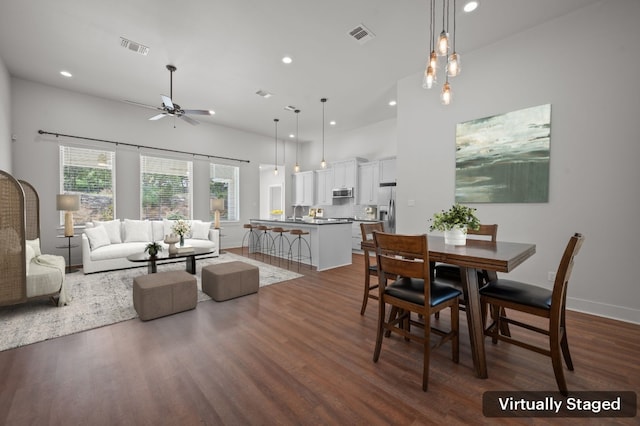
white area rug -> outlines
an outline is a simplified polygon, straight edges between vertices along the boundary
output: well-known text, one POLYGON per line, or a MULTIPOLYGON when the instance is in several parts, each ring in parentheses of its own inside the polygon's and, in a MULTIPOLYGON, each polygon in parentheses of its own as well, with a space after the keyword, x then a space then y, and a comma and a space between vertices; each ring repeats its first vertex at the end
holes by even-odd
MULTIPOLYGON (((16 306, 0 307, 1 334, 0 339, 0 351, 79 332, 135 318, 138 316, 133 306, 132 289, 134 277, 147 274, 147 267, 83 275, 82 271, 66 275, 68 291, 73 300, 65 307, 56 307, 46 300, 36 301, 16 306)), ((230 253, 224 253, 219 258, 200 259, 196 260, 198 287, 198 301, 210 300, 209 296, 201 292, 201 270, 203 266, 239 260, 259 267, 260 287, 300 277, 300 274, 230 253)), ((178 270, 186 268, 184 262, 158 265, 158 271, 178 270)))

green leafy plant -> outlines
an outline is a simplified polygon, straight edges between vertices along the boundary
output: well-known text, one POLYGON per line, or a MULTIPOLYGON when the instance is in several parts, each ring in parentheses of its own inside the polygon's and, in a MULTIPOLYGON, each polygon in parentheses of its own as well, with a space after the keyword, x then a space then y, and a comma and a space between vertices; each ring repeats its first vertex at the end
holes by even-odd
POLYGON ((476 209, 456 203, 448 211, 442 210, 441 212, 435 213, 430 221, 431 222, 430 231, 447 231, 457 227, 464 227, 475 230, 479 229, 480 223, 476 215, 475 216, 476 209))
POLYGON ((152 242, 147 244, 144 251, 153 257, 163 250, 163 248, 159 243, 155 242, 152 242))

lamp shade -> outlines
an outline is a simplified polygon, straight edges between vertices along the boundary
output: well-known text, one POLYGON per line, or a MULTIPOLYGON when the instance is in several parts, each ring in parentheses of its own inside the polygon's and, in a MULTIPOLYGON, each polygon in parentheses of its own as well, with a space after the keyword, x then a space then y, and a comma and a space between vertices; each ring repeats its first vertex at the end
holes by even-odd
POLYGON ((80 206, 80 196, 77 194, 57 194, 56 197, 56 206, 57 210, 62 211, 75 211, 79 210, 80 206))
POLYGON ((213 211, 217 211, 224 210, 224 200, 222 199, 211 199, 210 204, 211 210, 213 211))

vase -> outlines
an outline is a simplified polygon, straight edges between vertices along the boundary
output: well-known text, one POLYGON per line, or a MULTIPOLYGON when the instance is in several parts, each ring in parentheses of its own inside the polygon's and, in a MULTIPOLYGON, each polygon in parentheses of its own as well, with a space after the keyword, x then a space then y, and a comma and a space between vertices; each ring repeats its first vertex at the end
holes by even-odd
POLYGON ((183 247, 184 245, 184 235, 181 234, 180 237, 180 242, 179 240, 180 247, 183 247))
POLYGON ((450 230, 444 231, 445 244, 450 245, 466 245, 466 227, 455 227, 450 230))

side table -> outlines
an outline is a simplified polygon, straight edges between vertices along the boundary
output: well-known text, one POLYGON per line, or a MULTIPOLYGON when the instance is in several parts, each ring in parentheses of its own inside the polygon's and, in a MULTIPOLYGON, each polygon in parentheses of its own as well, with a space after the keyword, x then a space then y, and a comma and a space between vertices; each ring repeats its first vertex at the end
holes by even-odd
POLYGON ((71 267, 71 248, 75 248, 79 246, 78 244, 72 244, 71 239, 79 235, 68 236, 62 235, 58 235, 55 237, 60 238, 65 238, 68 240, 66 245, 55 246, 61 249, 66 248, 68 251, 68 265, 66 271, 66 273, 70 273, 79 271, 76 269, 72 270, 71 267))

